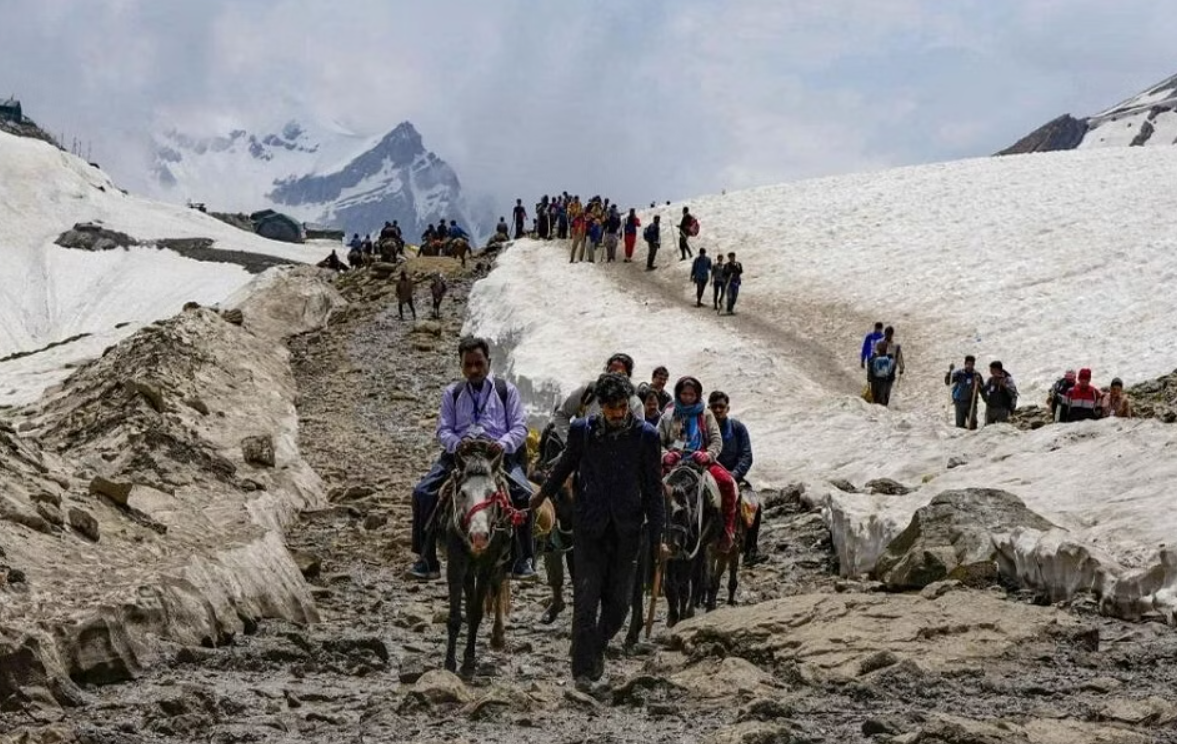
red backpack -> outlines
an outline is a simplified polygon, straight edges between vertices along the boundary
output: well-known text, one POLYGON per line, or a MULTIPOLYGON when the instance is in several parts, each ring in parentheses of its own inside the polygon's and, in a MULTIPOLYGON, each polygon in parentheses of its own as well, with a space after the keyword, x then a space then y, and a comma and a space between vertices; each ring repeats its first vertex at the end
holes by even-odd
POLYGON ((698 220, 692 215, 688 228, 688 234, 693 237, 698 235, 700 227, 698 220))

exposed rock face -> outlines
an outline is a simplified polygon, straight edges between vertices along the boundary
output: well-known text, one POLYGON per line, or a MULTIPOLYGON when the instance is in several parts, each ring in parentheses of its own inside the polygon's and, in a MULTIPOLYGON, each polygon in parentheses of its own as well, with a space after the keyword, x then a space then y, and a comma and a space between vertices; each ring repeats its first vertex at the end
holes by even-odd
POLYGON ((1019 498, 1006 492, 992 489, 967 489, 944 492, 934 497, 928 505, 916 511, 909 526, 889 544, 875 566, 874 575, 892 589, 918 589, 938 581, 953 579, 974 585, 996 582, 1004 567, 1008 578, 1014 579, 1011 567, 1003 566, 994 533, 1007 535, 1024 528, 1046 532, 1056 526, 1028 509, 1019 498))
POLYGON ((1076 119, 1069 114, 1064 114, 1037 129, 1011 146, 996 153, 998 155, 1008 155, 1073 149, 1079 145, 1087 131, 1087 120, 1076 119))
POLYGON ((0 429, 0 505, 46 526, 42 531, 30 520, 0 520, 0 538, 6 561, 26 577, 28 590, 0 600, 0 652, 18 655, 18 676, 0 671, 0 704, 30 685, 65 691, 70 681, 99 684, 130 679, 160 656, 159 638, 196 646, 219 645, 269 615, 303 623, 317 616, 302 575, 283 544, 281 531, 303 507, 324 503, 322 484, 297 451, 295 391, 284 336, 321 325, 340 300, 313 268, 290 271, 244 303, 252 320, 249 329, 225 323, 214 310, 196 308, 146 327, 70 377, 33 407, 19 412, 38 439, 21 438, 8 427, 0 429), (280 434, 261 438, 271 461, 282 460, 282 470, 253 470, 254 488, 246 488, 237 473, 247 463, 240 447, 240 432, 261 427, 280 434), (73 530, 65 532, 35 510, 60 504, 73 530), (182 400, 211 401, 200 408, 167 403, 182 400), (70 473, 89 486, 72 491, 70 473))
POLYGON ((270 435, 259 435, 244 438, 241 443, 243 459, 248 463, 265 467, 273 467, 275 463, 273 440, 270 435))

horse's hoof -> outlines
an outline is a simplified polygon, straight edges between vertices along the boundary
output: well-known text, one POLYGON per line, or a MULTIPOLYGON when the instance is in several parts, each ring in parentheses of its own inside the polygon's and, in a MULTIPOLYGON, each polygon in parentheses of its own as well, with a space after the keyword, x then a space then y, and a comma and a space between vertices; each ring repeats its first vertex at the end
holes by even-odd
POLYGON ((452 658, 447 658, 444 664, 444 668, 451 673, 456 672, 457 668, 456 660, 452 658))
POLYGON ((540 623, 546 625, 552 624, 565 607, 563 603, 562 604, 549 606, 543 613, 540 618, 540 623))
POLYGON ((730 606, 737 606, 740 604, 734 596, 733 597, 729 597, 728 600, 727 604, 730 606))
POLYGON ((492 636, 490 642, 490 646, 492 650, 500 651, 504 650, 506 646, 504 637, 500 636, 492 636))
POLYGON ((474 661, 469 661, 463 663, 458 673, 461 678, 467 680, 473 678, 476 668, 474 661))

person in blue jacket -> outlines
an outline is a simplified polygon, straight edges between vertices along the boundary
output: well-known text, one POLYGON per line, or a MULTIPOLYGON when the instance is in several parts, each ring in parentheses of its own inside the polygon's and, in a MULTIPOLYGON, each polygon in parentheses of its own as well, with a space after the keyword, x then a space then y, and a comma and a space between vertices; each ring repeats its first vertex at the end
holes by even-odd
POLYGON ((884 337, 884 324, 881 322, 876 322, 872 331, 865 335, 863 342, 860 357, 860 366, 865 369, 868 360, 873 356, 876 343, 884 337))
POLYGON ((696 307, 703 307, 702 297, 711 278, 712 262, 709 256, 707 257, 705 248, 700 248, 697 256, 693 261, 691 271, 691 280, 696 284, 696 307))
POLYGON ((459 238, 464 239, 468 239, 468 234, 462 228, 457 225, 456 220, 451 220, 448 229, 448 237, 452 239, 459 238))
POLYGON ((605 373, 595 383, 595 396, 602 413, 573 421, 565 450, 530 505, 532 513, 575 472, 574 583, 571 668, 577 686, 583 688, 600 679, 604 672, 604 653, 608 643, 624 624, 631 599, 643 529, 648 530, 650 545, 657 545, 662 556, 670 552, 662 542, 665 508, 661 477, 661 444, 655 427, 634 416, 629 405, 635 390, 625 374, 605 373))
MULTIPOLYGON (((745 478, 753 463, 753 453, 748 430, 742 422, 730 417, 730 398, 726 393, 716 390, 711 393, 708 399, 709 407, 720 428, 723 442, 723 447, 717 461, 729 471, 740 488, 750 488, 745 478)), ((760 529, 762 509, 758 509, 753 524, 745 534, 743 557, 744 565, 755 565, 765 560, 758 550, 758 538, 760 529)))

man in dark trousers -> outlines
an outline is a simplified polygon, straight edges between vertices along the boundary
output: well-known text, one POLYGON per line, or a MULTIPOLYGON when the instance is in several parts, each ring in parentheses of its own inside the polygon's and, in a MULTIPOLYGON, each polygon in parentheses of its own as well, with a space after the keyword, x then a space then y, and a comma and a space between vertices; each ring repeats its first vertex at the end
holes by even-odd
POLYGON ((689 207, 684 206, 682 210, 682 217, 678 226, 679 236, 680 261, 694 256, 688 242, 690 235, 691 226, 693 219, 689 211, 689 207))
POLYGON ((1018 392, 1012 376, 1004 369, 1001 361, 992 361, 989 367, 990 376, 980 389, 980 395, 986 404, 985 425, 1007 422, 1011 413, 1016 407, 1018 392))
MULTIPOLYGON (((753 463, 753 453, 747 428, 739 421, 730 417, 730 399, 726 393, 716 390, 711 393, 708 400, 708 406, 720 428, 723 444, 722 450, 717 461, 729 471, 741 490, 750 487, 745 478, 753 463)), ((743 553, 744 564, 749 566, 758 564, 765 560, 758 550, 758 539, 763 509, 758 509, 753 524, 745 534, 743 553)))
POLYGON ((945 385, 952 385, 951 392, 955 413, 955 426, 959 428, 976 428, 975 417, 975 402, 984 377, 975 368, 975 356, 967 355, 964 359, 964 367, 957 371, 952 364, 945 376, 945 385), (970 414, 974 415, 970 422, 970 414))
POLYGON ((860 365, 864 370, 868 361, 874 354, 874 348, 876 343, 883 338, 884 322, 875 322, 872 332, 865 335, 862 345, 860 357, 860 365))
POLYGON ((736 254, 733 252, 729 252, 724 275, 726 286, 726 309, 728 315, 734 315, 734 307, 738 298, 741 285, 743 268, 741 263, 736 260, 736 254))
POLYGON ((705 248, 700 248, 698 256, 694 260, 692 264, 691 277, 696 286, 696 307, 703 307, 702 297, 710 280, 712 265, 711 259, 707 256, 705 248))
POLYGON ((650 271, 656 268, 654 264, 656 254, 660 246, 660 215, 655 215, 651 224, 646 227, 643 233, 643 238, 647 244, 648 249, 646 270, 650 271))
POLYGON ((513 217, 515 228, 515 239, 521 239, 524 235, 524 227, 526 220, 526 210, 522 203, 521 199, 517 199, 516 204, 513 210, 513 217))
POLYGON ((602 413, 572 422, 566 449, 530 505, 532 512, 560 488, 570 475, 577 472, 575 500, 574 603, 571 671, 578 687, 585 689, 604 675, 604 653, 609 641, 622 627, 630 605, 643 528, 648 529, 651 545, 658 545, 662 556, 670 551, 661 541, 664 522, 664 497, 661 481, 661 449, 656 429, 631 413, 630 400, 635 391, 625 374, 605 373, 597 379, 595 395, 602 413))

